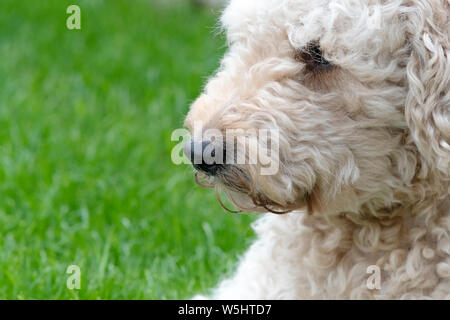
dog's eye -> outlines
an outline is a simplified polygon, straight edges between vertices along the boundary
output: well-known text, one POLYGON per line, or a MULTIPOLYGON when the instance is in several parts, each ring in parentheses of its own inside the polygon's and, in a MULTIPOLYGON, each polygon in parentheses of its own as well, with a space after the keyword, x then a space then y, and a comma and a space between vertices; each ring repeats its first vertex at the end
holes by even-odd
POLYGON ((306 67, 309 71, 321 70, 326 69, 332 66, 332 63, 325 59, 322 51, 318 42, 316 41, 312 41, 302 48, 298 50, 295 54, 295 59, 300 62, 304 63, 306 67))

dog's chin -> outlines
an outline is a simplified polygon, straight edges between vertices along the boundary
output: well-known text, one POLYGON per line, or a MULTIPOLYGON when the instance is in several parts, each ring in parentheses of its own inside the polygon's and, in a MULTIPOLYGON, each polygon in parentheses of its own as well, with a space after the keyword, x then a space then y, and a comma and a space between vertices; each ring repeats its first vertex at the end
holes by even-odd
POLYGON ((270 212, 276 214, 284 214, 301 208, 307 206, 302 204, 288 205, 282 205, 268 198, 266 195, 259 193, 255 195, 251 195, 231 190, 226 190, 228 197, 235 207, 239 208, 242 212, 246 212, 263 213, 270 212))
POLYGON ((204 187, 215 188, 217 193, 219 203, 227 210, 231 212, 236 212, 236 210, 227 208, 224 204, 220 197, 221 190, 225 194, 230 202, 241 212, 251 212, 260 213, 271 212, 277 214, 284 214, 298 209, 307 208, 308 198, 304 197, 294 203, 285 203, 283 204, 258 190, 252 182, 251 177, 241 168, 234 167, 234 168, 222 171, 213 176, 208 175, 201 172, 197 172, 198 177, 206 183, 198 183, 204 187))

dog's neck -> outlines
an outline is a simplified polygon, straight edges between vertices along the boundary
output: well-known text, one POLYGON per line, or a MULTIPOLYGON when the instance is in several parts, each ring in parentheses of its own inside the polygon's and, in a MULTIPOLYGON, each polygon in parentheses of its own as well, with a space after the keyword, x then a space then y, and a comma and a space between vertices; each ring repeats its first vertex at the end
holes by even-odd
MULTIPOLYGON (((416 166, 416 171, 412 179, 399 179, 400 183, 393 187, 386 188, 381 192, 366 193, 355 188, 347 187, 342 188, 340 195, 334 200, 325 205, 317 206, 317 214, 323 216, 344 216, 359 217, 358 219, 367 219, 384 220, 394 218, 400 216, 406 217, 407 216, 413 217, 425 215, 432 216, 450 212, 450 187, 449 180, 440 172, 426 165, 420 160, 416 166)), ((397 172, 393 172, 393 176, 402 176, 401 168, 396 168, 397 172)))

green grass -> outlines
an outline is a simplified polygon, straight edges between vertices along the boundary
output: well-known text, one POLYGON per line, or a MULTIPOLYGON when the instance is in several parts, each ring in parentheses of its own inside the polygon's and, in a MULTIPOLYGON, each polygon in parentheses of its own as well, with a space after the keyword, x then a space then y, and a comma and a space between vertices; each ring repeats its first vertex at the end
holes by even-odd
POLYGON ((165 299, 188 298, 213 286, 223 275, 230 273, 252 236, 249 226, 253 216, 228 214, 218 205, 213 192, 196 186, 189 165, 175 166, 170 159, 171 149, 177 143, 169 141, 172 131, 182 126, 184 116, 207 78, 217 67, 224 50, 224 38, 213 34, 218 15, 207 9, 193 6, 190 1, 175 2, 148 0, 90 0, 82 1, 48 0, 43 1, 1 0, 0 9, 0 299, 165 299), (82 30, 68 30, 65 25, 67 5, 77 3, 82 10, 82 30), (66 289, 66 269, 71 263, 81 267, 81 290, 66 289))

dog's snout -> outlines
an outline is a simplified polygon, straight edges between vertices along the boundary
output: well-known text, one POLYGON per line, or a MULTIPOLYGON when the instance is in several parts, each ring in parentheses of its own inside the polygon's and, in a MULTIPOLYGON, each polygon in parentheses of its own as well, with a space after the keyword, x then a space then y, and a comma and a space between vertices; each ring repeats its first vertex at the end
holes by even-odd
POLYGON ((184 150, 185 155, 189 158, 195 168, 209 175, 215 175, 218 171, 222 169, 224 165, 225 152, 221 146, 213 143, 209 141, 203 141, 199 142, 191 141, 185 145, 184 150))
POLYGON ((186 156, 190 159, 192 163, 199 162, 201 162, 203 158, 203 153, 206 148, 206 147, 211 143, 207 141, 199 142, 189 141, 184 147, 184 152, 186 156))

